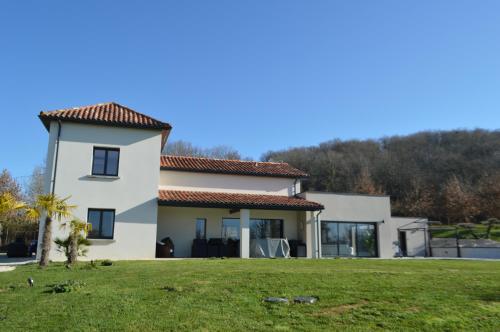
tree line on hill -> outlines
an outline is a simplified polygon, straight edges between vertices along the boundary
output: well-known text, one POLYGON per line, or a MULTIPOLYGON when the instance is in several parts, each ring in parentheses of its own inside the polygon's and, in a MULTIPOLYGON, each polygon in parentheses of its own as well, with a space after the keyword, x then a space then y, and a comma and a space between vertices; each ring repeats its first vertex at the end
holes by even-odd
MULTIPOLYGON (((262 156, 262 161, 273 161, 286 162, 293 166, 309 173, 310 177, 303 182, 303 190, 309 190, 367 194, 385 194, 391 196, 393 214, 400 216, 420 216, 450 224, 484 221, 490 218, 500 218, 500 131, 478 130, 427 131, 405 136, 386 137, 376 140, 352 140, 344 141, 337 139, 322 143, 317 146, 291 148, 279 151, 269 151, 262 156)), ((241 159, 241 155, 234 148, 223 146, 207 149, 198 148, 186 141, 177 141, 167 144, 164 153, 176 155, 197 156, 226 159, 241 159)))
POLYGON ((465 130, 422 132, 407 136, 399 136, 387 137, 376 140, 334 140, 322 143, 317 146, 293 148, 268 152, 261 158, 266 161, 283 161, 309 173, 310 177, 304 184, 304 189, 312 190, 369 194, 386 194, 391 196, 393 214, 401 216, 420 216, 450 224, 481 221, 491 218, 500 218, 500 131, 476 130, 465 130))

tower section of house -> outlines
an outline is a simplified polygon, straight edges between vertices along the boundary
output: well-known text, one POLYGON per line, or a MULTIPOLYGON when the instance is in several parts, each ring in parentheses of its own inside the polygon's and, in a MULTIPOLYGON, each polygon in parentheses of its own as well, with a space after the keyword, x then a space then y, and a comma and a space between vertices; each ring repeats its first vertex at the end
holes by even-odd
MULTIPOLYGON (((91 106, 40 113, 39 117, 49 133, 45 189, 46 193, 54 193, 61 198, 70 197, 67 202, 77 206, 73 213, 75 217, 92 224, 92 230, 88 236, 92 244, 87 255, 88 259, 108 258, 115 259, 150 259, 155 257, 155 245, 157 225, 157 202, 161 151, 171 128, 169 124, 157 120, 115 103, 106 103, 91 106)), ((56 220, 53 224, 53 238, 67 236, 67 230, 61 228, 56 220)), ((50 259, 63 260, 64 256, 53 248, 50 259)), ((42 219, 40 229, 44 227, 42 219)), ((43 236, 40 231, 39 240, 43 236)))

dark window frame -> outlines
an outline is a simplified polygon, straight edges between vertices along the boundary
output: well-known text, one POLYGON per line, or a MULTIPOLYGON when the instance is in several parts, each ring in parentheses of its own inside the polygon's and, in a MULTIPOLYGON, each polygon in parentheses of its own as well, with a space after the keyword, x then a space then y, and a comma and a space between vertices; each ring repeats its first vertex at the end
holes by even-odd
MULTIPOLYGON (((322 236, 320 234, 320 245, 327 244, 336 244, 337 248, 337 255, 332 257, 350 257, 373 258, 379 258, 379 247, 378 226, 378 222, 359 222, 345 221, 341 221, 321 220, 321 223, 331 223, 336 224, 337 232, 337 239, 336 243, 334 242, 323 242, 322 236), (374 232, 375 246, 374 244, 375 252, 375 256, 360 256, 358 252, 357 244, 356 242, 356 252, 354 256, 340 255, 340 240, 339 242, 340 236, 340 224, 356 224, 354 238, 357 243, 358 240, 358 225, 372 225, 374 228, 374 232)), ((320 227, 321 231, 323 229, 320 227)))
POLYGON ((204 228, 203 233, 204 237, 200 238, 201 239, 207 239, 207 218, 196 218, 195 223, 195 238, 198 239, 199 239, 197 236, 197 229, 198 231, 197 225, 198 227, 198 221, 199 221, 203 220, 204 226, 203 224, 204 228))
POLYGON ((119 172, 120 152, 120 148, 102 147, 98 146, 94 146, 93 149, 93 155, 91 173, 92 175, 101 176, 118 176, 119 172), (94 172, 94 170, 95 154, 96 150, 101 150, 105 151, 103 173, 98 173, 94 172), (116 173, 112 174, 111 173, 107 174, 108 156, 108 152, 110 151, 114 151, 118 152, 117 165, 116 169, 116 173))
POLYGON ((116 217, 116 210, 114 209, 91 208, 90 208, 88 209, 87 218, 87 223, 89 223, 89 217, 91 212, 99 212, 99 234, 97 235, 91 234, 93 230, 92 231, 88 233, 87 238, 90 239, 114 239, 114 229, 116 217), (112 230, 111 235, 110 237, 102 235, 103 212, 113 212, 112 230))

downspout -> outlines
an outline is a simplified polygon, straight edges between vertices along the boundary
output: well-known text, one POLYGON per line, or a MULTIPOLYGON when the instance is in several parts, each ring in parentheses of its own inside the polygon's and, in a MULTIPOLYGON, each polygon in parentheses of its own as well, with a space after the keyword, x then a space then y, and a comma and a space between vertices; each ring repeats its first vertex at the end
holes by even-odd
POLYGON ((58 161, 59 147, 60 141, 61 129, 62 125, 60 119, 58 122, 58 129, 56 143, 57 144, 56 147, 55 157, 53 174, 52 181, 52 185, 51 194, 54 195, 55 191, 56 180, 57 170, 58 161))
POLYGON ((427 229, 426 234, 428 235, 429 241, 428 239, 429 243, 429 247, 428 245, 429 251, 429 257, 432 257, 433 253, 432 252, 432 233, 428 226, 427 229))
POLYGON ((428 232, 426 228, 424 226, 424 257, 428 257, 428 247, 431 247, 428 244, 428 234, 427 234, 428 232))
POLYGON ((321 228, 320 227, 319 217, 323 210, 319 210, 315 218, 316 228, 315 243, 316 241, 316 258, 321 258, 320 251, 320 241, 321 237, 320 232, 321 228))

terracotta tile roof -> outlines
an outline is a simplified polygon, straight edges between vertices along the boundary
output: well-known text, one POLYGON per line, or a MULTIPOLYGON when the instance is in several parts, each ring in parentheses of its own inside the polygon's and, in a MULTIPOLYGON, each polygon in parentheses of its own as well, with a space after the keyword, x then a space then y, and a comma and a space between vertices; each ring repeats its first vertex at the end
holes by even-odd
POLYGON ((158 205, 184 207, 204 207, 221 208, 238 209, 242 208, 255 209, 294 210, 309 211, 321 210, 324 207, 318 203, 306 200, 300 197, 292 197, 272 195, 243 194, 235 193, 207 192, 189 191, 159 190, 158 205))
POLYGON ((170 130, 171 126, 167 123, 165 123, 135 111, 129 108, 113 102, 105 103, 87 106, 65 109, 44 112, 40 112, 39 117, 48 130, 50 126, 50 122, 54 120, 107 125, 114 126, 141 128, 151 129, 170 130))
POLYGON ((308 177, 308 174, 291 166, 287 163, 265 162, 244 161, 236 160, 211 159, 207 158, 165 155, 161 155, 161 169, 166 170, 186 171, 195 172, 245 175, 264 176, 294 178, 308 177))

